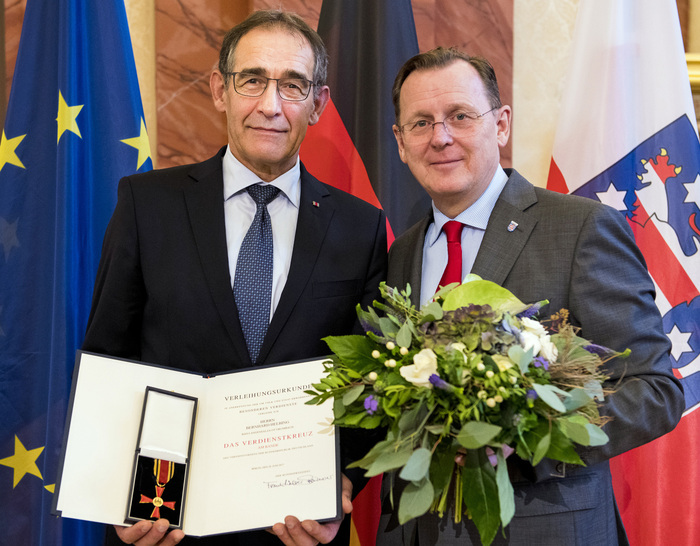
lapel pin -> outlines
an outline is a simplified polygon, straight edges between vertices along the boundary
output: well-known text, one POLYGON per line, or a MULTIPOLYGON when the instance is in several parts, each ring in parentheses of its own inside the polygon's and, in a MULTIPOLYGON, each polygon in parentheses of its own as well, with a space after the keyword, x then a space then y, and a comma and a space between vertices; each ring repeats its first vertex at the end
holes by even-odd
POLYGON ((511 221, 508 226, 507 228, 508 232, 513 232, 518 227, 518 223, 514 221, 511 221))
POLYGON ((320 206, 319 202, 315 201, 312 201, 313 206, 319 208, 320 206))

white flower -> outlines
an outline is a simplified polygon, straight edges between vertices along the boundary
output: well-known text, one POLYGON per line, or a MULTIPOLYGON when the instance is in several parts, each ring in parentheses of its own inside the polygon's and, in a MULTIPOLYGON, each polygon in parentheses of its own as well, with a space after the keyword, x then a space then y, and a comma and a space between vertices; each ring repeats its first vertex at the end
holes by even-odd
POLYGON ((546 339, 542 339, 541 342, 542 346, 540 354, 545 358, 551 363, 555 363, 558 356, 558 350, 554 343, 551 340, 549 336, 547 336, 546 339))
POLYGON ((367 377, 370 382, 374 382, 378 379, 378 375, 376 372, 372 371, 368 374, 368 376, 367 377))
POLYGON ((377 350, 376 349, 372 351, 371 356, 376 359, 378 359, 381 355, 381 353, 377 350))
POLYGON ((525 350, 532 350, 533 356, 542 356, 551 362, 555 362, 558 354, 557 350, 549 335, 542 325, 537 321, 527 318, 522 318, 521 322, 524 328, 520 335, 520 342, 525 350))
POLYGON ((396 367, 397 363, 396 360, 392 359, 390 359, 385 362, 385 366, 391 368, 396 367))
POLYGON ((395 344, 391 341, 390 341, 386 343, 386 348, 391 351, 395 348, 395 344))
POLYGON ((541 349, 541 345, 539 336, 531 332, 527 331, 522 331, 520 334, 520 342, 522 346, 525 351, 531 351, 533 356, 537 356, 541 349))
POLYGON ((409 351, 408 348, 404 347, 401 347, 400 350, 400 354, 403 356, 407 355, 409 351))
POLYGON ((465 352, 466 350, 466 345, 463 343, 459 342, 455 342, 450 344, 449 344, 447 348, 449 350, 454 350, 460 352, 462 355, 465 363, 468 361, 467 356, 465 352))
POLYGON ((423 349, 413 357, 414 364, 401 367, 399 372, 406 380, 415 385, 420 387, 433 388, 429 380, 430 376, 437 372, 437 358, 432 349, 423 349))

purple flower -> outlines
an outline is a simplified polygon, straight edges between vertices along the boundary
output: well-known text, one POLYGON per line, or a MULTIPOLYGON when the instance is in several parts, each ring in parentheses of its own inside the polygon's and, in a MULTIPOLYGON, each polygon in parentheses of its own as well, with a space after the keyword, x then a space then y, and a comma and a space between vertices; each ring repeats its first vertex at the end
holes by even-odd
POLYGON ((534 358, 534 362, 533 362, 535 367, 543 367, 547 372, 549 367, 549 362, 543 357, 538 356, 534 358))
POLYGON ((373 415, 377 411, 378 405, 378 400, 374 395, 370 394, 364 401, 364 406, 366 411, 369 415, 373 415))
POLYGON ((436 374, 432 374, 429 378, 430 383, 435 387, 445 390, 452 390, 452 386, 441 378, 436 374))
POLYGON ((531 305, 526 309, 517 315, 519 319, 520 318, 532 318, 536 314, 537 314, 543 305, 543 302, 538 302, 531 305))
POLYGON ((609 355, 612 351, 606 347, 599 345, 590 343, 590 344, 583 347, 583 348, 590 353, 595 354, 601 357, 605 357, 609 355))
POLYGON ((538 398, 537 392, 533 389, 529 389, 526 395, 527 399, 532 400, 534 400, 538 398))

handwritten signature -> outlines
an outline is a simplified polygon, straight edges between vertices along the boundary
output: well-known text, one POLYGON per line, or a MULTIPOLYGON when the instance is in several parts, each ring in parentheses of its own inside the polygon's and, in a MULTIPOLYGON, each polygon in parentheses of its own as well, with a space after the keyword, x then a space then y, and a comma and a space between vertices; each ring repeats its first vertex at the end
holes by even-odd
POLYGON ((275 488, 304 485, 309 485, 317 482, 326 481, 333 479, 332 475, 324 476, 318 476, 309 475, 305 476, 301 476, 292 478, 287 478, 280 481, 264 482, 269 489, 275 488))

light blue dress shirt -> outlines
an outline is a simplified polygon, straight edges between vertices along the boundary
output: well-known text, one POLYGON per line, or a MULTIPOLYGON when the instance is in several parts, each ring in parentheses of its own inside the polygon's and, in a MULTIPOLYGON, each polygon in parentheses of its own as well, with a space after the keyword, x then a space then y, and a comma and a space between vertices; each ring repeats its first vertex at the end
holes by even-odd
MULTIPOLYGON (((272 317, 280 299, 289 274, 298 216, 301 188, 299 159, 297 158, 296 166, 269 183, 280 189, 280 194, 267 207, 270 215, 273 235, 273 278, 270 317, 272 317)), ((226 234, 229 268, 232 288, 234 282, 237 259, 242 242, 253 220, 256 209, 255 202, 245 189, 251 184, 265 184, 259 177, 239 162, 227 147, 223 160, 224 193, 223 191, 226 234)))
POLYGON ((449 218, 437 209, 433 202, 432 205, 434 222, 428 228, 424 241, 420 300, 422 305, 430 301, 435 293, 448 261, 447 242, 446 236, 442 231, 444 224, 450 220, 457 220, 465 225, 461 234, 462 258, 462 272, 464 277, 471 271, 485 232, 492 210, 508 179, 507 175, 499 165, 488 187, 475 203, 454 218, 449 218))

